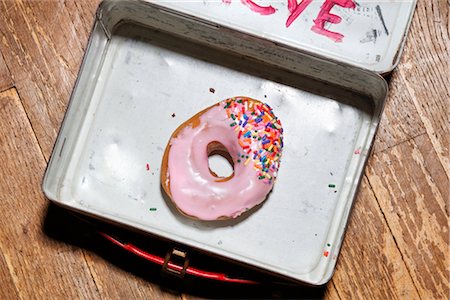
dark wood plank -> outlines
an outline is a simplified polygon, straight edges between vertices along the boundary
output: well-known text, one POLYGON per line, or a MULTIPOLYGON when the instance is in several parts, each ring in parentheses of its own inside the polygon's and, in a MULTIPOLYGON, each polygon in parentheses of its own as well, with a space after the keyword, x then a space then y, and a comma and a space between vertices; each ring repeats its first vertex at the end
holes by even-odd
POLYGON ((95 13, 100 2, 100 0, 88 1, 79 1, 69 0, 64 3, 69 15, 79 41, 82 48, 85 49, 95 18, 95 13))
POLYGON ((403 258, 420 296, 424 299, 443 299, 449 295, 449 286, 448 267, 450 262, 448 254, 449 240, 448 224, 449 220, 448 200, 449 198, 448 179, 429 138, 427 133, 390 149, 374 155, 368 164, 367 175, 372 188, 403 258))
POLYGON ((366 178, 364 178, 355 203, 340 256, 334 276, 333 281, 339 295, 344 299, 420 299, 416 289, 390 231, 366 178))
POLYGON ((415 108, 423 123, 431 142, 437 153, 437 157, 445 169, 446 174, 450 177, 449 160, 449 141, 450 128, 448 116, 450 94, 449 79, 449 63, 450 59, 449 50, 450 41, 448 28, 449 20, 449 9, 448 2, 443 0, 429 2, 425 1, 418 2, 415 16, 411 28, 411 33, 406 44, 404 56, 398 70, 399 74, 403 79, 404 87, 412 97, 415 108))
MULTIPOLYGON (((10 74, 6 64, 3 58, 1 51, 0 52, 0 92, 1 92, 12 87, 13 85, 13 81, 10 74)), ((0 48, 1 50, 1 46, 0 48)))
POLYGON ((339 294, 334 283, 334 279, 332 279, 327 285, 327 287, 324 295, 324 299, 328 299, 333 300, 338 299, 342 299, 339 294))
MULTIPOLYGON (((444 0, 432 2, 419 1, 403 58, 391 81, 391 90, 367 173, 371 186, 365 180, 353 213, 336 274, 326 291, 325 298, 330 299, 391 297, 396 298, 444 298, 448 293, 448 275, 445 269, 448 264, 448 192, 448 125, 447 114, 449 94, 448 82, 448 3, 444 0), (417 290, 412 289, 411 281, 417 290)), ((6 204, 1 210, 0 254, 1 298, 14 298, 47 297, 43 291, 51 291, 53 297, 112 298, 179 298, 177 294, 165 293, 157 286, 108 262, 94 252, 50 239, 39 230, 44 203, 38 185, 45 165, 25 114, 18 101, 18 94, 13 90, 2 94, 0 104, 0 151, 3 157, 14 157, 0 173, 1 200, 6 204), (29 247, 26 241, 31 241, 34 247, 29 247)), ((14 83, 17 87, 44 154, 48 158, 74 82, 89 35, 98 1, 22 1, 2 0, 0 4, 0 48, 5 60, 0 57, 0 92, 14 83)))
MULTIPOLYGON (((92 279, 81 250, 76 247, 54 241, 43 232, 43 221, 48 203, 42 194, 40 187, 41 180, 46 164, 18 95, 15 89, 10 89, 0 94, 0 155, 3 159, 0 171, 0 216, 0 249, 7 261, 8 268, 21 297, 25 299, 54 297, 59 298, 86 298, 99 296, 96 286, 92 279)), ((14 297, 10 295, 4 299, 14 297)))
MULTIPOLYGON (((85 32, 90 29, 89 22, 93 22, 93 15, 91 20, 77 23, 75 26, 71 21, 78 18, 82 19, 86 12, 73 9, 69 12, 64 1, 14 1, 2 0, 0 4, 0 39, 2 43, 2 51, 7 65, 14 79, 15 83, 42 149, 45 156, 48 160, 62 119, 82 58, 87 40, 87 35, 78 36, 81 27, 87 27, 81 31, 85 32)), ((83 0, 78 4, 79 8, 86 4, 90 7, 90 1, 83 0)), ((69 0, 71 5, 74 0, 69 0)))
MULTIPOLYGON (((45 2, 35 1, 20 1, 16 2, 4 1, 0 13, 4 15, 0 20, 0 28, 6 28, 1 32, 6 41, 6 50, 11 61, 10 68, 18 79, 17 85, 34 130, 47 160, 48 159, 65 110, 68 98, 76 76, 94 19, 95 11, 99 1, 78 1, 70 0, 65 2, 49 1, 45 2)), ((78 251, 84 251, 86 261, 92 273, 87 278, 92 275, 98 285, 100 295, 105 298, 160 298, 164 296, 159 287, 151 284, 138 277, 112 266, 94 254, 80 248, 78 251)))
POLYGON ((10 274, 10 269, 8 266, 7 260, 5 258, 0 246, 0 287, 1 285, 0 292, 0 299, 17 299, 19 298, 17 290, 14 283, 14 280, 11 273, 10 274))

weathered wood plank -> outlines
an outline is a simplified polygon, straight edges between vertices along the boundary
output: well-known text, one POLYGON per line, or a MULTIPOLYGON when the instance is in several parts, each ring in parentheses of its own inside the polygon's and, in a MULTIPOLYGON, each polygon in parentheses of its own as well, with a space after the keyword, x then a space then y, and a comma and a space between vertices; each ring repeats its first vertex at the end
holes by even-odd
POLYGON ((450 262, 448 257, 449 237, 448 223, 449 219, 448 202, 449 196, 448 179, 429 138, 427 133, 390 149, 376 154, 370 159, 366 173, 372 188, 385 217, 415 285, 423 299, 442 299, 448 296, 449 292, 448 266, 450 262))
MULTIPOLYGON (((45 156, 48 160, 58 130, 82 59, 83 49, 87 41, 87 36, 79 37, 80 26, 72 23, 77 17, 83 18, 77 14, 80 10, 71 10, 70 15, 64 1, 14 1, 2 0, 0 4, 0 42, 5 61, 14 79, 15 83, 42 149, 45 156)), ((86 0, 76 4, 81 6, 90 2, 86 0)), ((71 5, 73 0, 68 1, 71 5)), ((90 22, 86 20, 84 24, 90 22)))
POLYGON ((0 299, 18 299, 19 297, 17 290, 14 283, 14 279, 12 277, 11 273, 9 272, 9 268, 7 262, 5 258, 0 243, 0 295, 0 299))
POLYGON ((390 231, 366 178, 364 178, 357 197, 350 220, 344 242, 333 279, 338 294, 344 299, 419 299, 416 289, 390 231))
POLYGON ((77 1, 71 0, 65 2, 65 5, 70 17, 72 23, 76 32, 77 37, 80 42, 80 46, 85 49, 92 27, 94 23, 95 15, 96 10, 101 0, 81 1, 77 1))
POLYGON ((438 1, 419 1, 417 5, 416 14, 411 27, 411 33, 406 44, 404 56, 398 70, 399 75, 403 78, 404 86, 412 97, 415 108, 437 153, 437 157, 444 167, 448 177, 450 177, 450 171, 448 167, 450 163, 448 155, 449 135, 450 131, 448 115, 450 95, 449 78, 449 48, 450 42, 448 29, 449 19, 449 9, 448 2, 444 0, 438 1))
POLYGON ((324 295, 324 299, 328 299, 332 300, 341 299, 340 295, 339 294, 333 281, 335 280, 333 278, 327 285, 327 287, 324 295))
MULTIPOLYGON (((99 1, 84 1, 78 2, 71 0, 64 2, 50 1, 46 2, 20 1, 16 2, 4 1, 0 13, 4 13, 4 18, 0 18, 0 27, 7 28, 4 32, 3 46, 8 52, 11 63, 11 68, 18 79, 17 85, 36 134, 45 155, 48 159, 73 84, 76 76, 94 19, 95 10, 99 1)), ((88 251, 84 249, 86 261, 92 273, 87 278, 93 277, 98 285, 100 296, 107 298, 146 298, 150 297, 161 298, 163 294, 158 287, 113 266, 88 251)))
POLYGON ((42 230, 42 225, 48 203, 40 190, 41 177, 45 168, 45 162, 16 90, 10 89, 0 94, 0 155, 3 159, 0 171, 0 216, 0 249, 7 260, 7 266, 17 288, 19 296, 25 299, 54 297, 59 298, 86 298, 98 296, 95 284, 92 279, 81 250, 67 244, 58 243, 46 236, 42 230))
POLYGON ((404 87, 405 83, 403 78, 399 75, 397 71, 394 71, 389 82, 389 92, 387 101, 381 119, 379 129, 376 136, 373 151, 375 153, 385 150, 418 135, 425 133, 425 127, 417 112, 412 98, 408 91, 404 87))
POLYGON ((10 74, 8 69, 3 58, 1 51, 0 52, 0 92, 4 91, 7 89, 11 88, 13 85, 13 81, 10 74))
MULTIPOLYGON (((446 117, 448 102, 448 7, 445 0, 430 2, 420 1, 399 70, 394 72, 391 83, 391 92, 381 124, 368 174, 383 213, 377 212, 376 206, 357 208, 369 198, 373 202, 373 196, 366 182, 355 208, 336 274, 325 295, 329 299, 362 295, 369 298, 374 296, 417 297, 410 285, 411 278, 422 298, 438 298, 448 296, 448 278, 445 271, 448 260, 445 252, 448 247, 448 225, 442 215, 446 213, 447 221, 449 212, 444 200, 448 198, 448 123, 446 117), (371 222, 376 225, 367 229, 373 236, 382 233, 380 237, 369 237, 372 241, 381 241, 386 248, 380 249, 380 258, 373 259, 375 249, 368 249, 362 238, 366 236, 358 226, 370 227, 371 222), (369 256, 370 260, 357 261, 362 252, 369 256), (383 214, 394 236, 389 238, 383 214), (403 260, 399 259, 395 247, 400 250, 403 260), (378 272, 383 275, 381 279, 373 276, 378 272), (405 276, 403 263, 409 272, 405 276), (353 274, 348 280, 347 274, 353 274)), ((49 156, 84 51, 98 1, 13 1, 5 0, 0 3, 0 47, 19 91, 46 158, 49 156)), ((4 222, 13 216, 11 212, 0 223, 7 225, 0 235, 0 251, 4 250, 3 260, 0 252, 0 274, 7 284, 0 292, 6 291, 7 298, 28 298, 31 291, 37 288, 39 297, 42 283, 50 278, 49 271, 63 278, 59 284, 51 281, 49 289, 55 289, 54 296, 94 298, 136 298, 155 297, 178 298, 178 295, 161 292, 157 286, 106 261, 93 252, 50 240, 45 235, 37 233, 40 219, 30 212, 17 219, 17 229, 4 222), (36 249, 27 249, 22 234, 39 247, 44 243, 50 253, 36 255, 36 249), (52 260, 46 267, 36 266, 47 259, 52 260), (2 248, 4 242, 14 245, 14 249, 2 248), (91 275, 97 283, 98 291, 91 281, 91 275), (84 253, 87 265, 80 258, 84 253), (87 282, 86 289, 77 290, 87 282), (17 281, 17 289, 10 285, 17 281), (63 287, 69 291, 58 292, 63 287), (4 271, 11 276, 3 277, 4 271), (31 280, 25 283, 24 278, 31 280)), ((39 158, 29 125, 20 106, 4 106, 0 103, 0 151, 3 151, 4 135, 11 143, 13 131, 21 146, 13 149, 8 145, 8 157, 15 157, 23 162, 8 162, 9 166, 19 167, 12 174, 19 180, 15 183, 7 182, 13 186, 11 191, 28 194, 31 204, 25 203, 24 196, 16 197, 4 192, 6 179, 0 178, 1 197, 9 195, 6 204, 20 212, 43 204, 38 189, 39 181, 30 173, 41 174, 45 163, 39 158), (11 133, 2 132, 5 122, 2 112, 7 107, 9 119, 19 118, 19 130, 10 126, 11 133), (23 161, 23 151, 31 151, 25 157, 27 161, 23 161)), ((3 75, 10 79, 7 69, 3 67, 0 59, 0 88, 3 75)), ((6 96, 17 100, 17 94, 6 96)))

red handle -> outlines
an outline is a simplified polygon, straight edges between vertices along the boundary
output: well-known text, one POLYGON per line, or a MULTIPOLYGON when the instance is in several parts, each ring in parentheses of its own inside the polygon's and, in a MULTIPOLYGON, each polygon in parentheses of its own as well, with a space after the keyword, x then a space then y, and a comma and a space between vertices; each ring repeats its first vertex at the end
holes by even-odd
MULTIPOLYGON (((130 243, 124 243, 105 233, 99 232, 104 238, 115 244, 119 246, 125 250, 145 259, 152 262, 162 266, 167 263, 167 268, 181 272, 185 268, 182 266, 180 266, 169 261, 167 261, 162 257, 148 253, 130 243)), ((187 266, 184 271, 187 275, 188 274, 199 277, 206 278, 219 281, 235 283, 248 284, 256 284, 258 283, 252 280, 243 279, 231 278, 224 274, 206 271, 187 266)))

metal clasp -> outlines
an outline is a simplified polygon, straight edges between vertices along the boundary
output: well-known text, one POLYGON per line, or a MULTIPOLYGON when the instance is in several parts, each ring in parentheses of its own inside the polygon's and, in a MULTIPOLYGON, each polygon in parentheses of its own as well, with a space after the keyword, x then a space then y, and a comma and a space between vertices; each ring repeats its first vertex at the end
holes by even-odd
POLYGON ((182 278, 184 277, 189 263, 189 260, 187 256, 187 252, 184 251, 176 248, 173 248, 171 252, 170 250, 166 255, 164 263, 162 267, 163 271, 176 276, 182 278))

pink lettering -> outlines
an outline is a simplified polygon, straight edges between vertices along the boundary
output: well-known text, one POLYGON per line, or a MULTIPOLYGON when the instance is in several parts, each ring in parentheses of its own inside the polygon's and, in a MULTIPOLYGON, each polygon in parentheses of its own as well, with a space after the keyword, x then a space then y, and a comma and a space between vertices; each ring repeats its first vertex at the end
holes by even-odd
POLYGON ((342 42, 343 36, 342 34, 328 30, 324 28, 325 23, 330 23, 337 24, 341 22, 342 18, 336 15, 330 13, 331 9, 336 5, 346 8, 350 8, 355 9, 355 3, 351 0, 325 0, 325 2, 322 6, 317 17, 314 21, 314 24, 311 29, 314 32, 326 36, 330 38, 336 42, 342 42))
MULTIPOLYGON (((343 36, 342 34, 325 29, 325 24, 328 23, 336 24, 340 23, 342 19, 341 17, 331 13, 331 9, 336 5, 346 8, 355 8, 354 0, 325 0, 321 7, 316 19, 312 21, 315 23, 310 29, 315 33, 323 35, 337 42, 342 42, 343 36)), ((302 13, 312 2, 314 0, 287 0, 289 15, 286 21, 286 27, 289 27, 302 13)), ((252 0, 241 0, 241 2, 253 11, 262 15, 270 15, 275 13, 276 9, 270 5, 268 6, 263 6, 259 5, 252 0)), ((223 3, 230 4, 233 0, 222 0, 223 3)))
MULTIPOLYGON (((251 9, 253 11, 258 13, 262 15, 268 15, 272 14, 276 12, 275 8, 271 6, 261 6, 257 4, 251 0, 241 0, 241 2, 251 9)), ((230 1, 231 3, 231 0, 223 0, 226 1, 230 1)))
POLYGON ((286 22, 286 27, 289 27, 297 18, 312 1, 313 0, 303 0, 299 3, 297 3, 297 0, 288 0, 288 9, 290 13, 290 14, 286 22))

